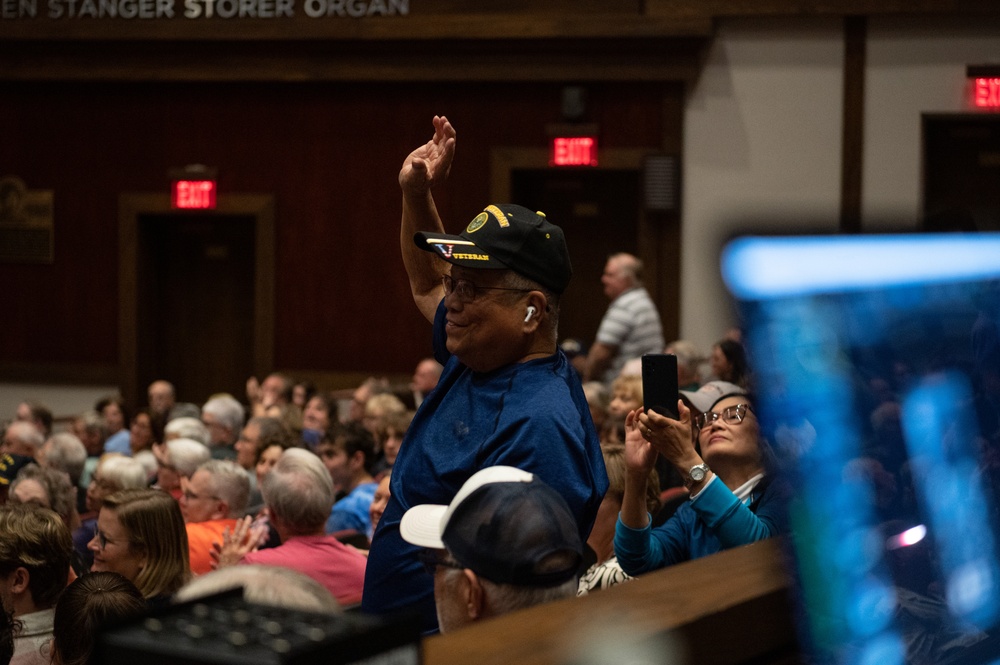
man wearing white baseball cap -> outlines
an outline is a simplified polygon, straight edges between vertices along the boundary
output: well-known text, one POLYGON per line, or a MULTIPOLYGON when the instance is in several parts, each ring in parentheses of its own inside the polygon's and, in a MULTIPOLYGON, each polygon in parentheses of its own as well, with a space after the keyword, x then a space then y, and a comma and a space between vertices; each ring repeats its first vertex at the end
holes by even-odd
POLYGON ((573 515, 562 497, 532 474, 509 466, 493 466, 477 472, 466 481, 449 505, 424 504, 412 507, 403 516, 400 527, 401 535, 407 542, 425 548, 420 557, 434 579, 435 600, 440 631, 450 632, 469 623, 557 599, 575 596, 578 573, 582 559, 582 545, 573 515))

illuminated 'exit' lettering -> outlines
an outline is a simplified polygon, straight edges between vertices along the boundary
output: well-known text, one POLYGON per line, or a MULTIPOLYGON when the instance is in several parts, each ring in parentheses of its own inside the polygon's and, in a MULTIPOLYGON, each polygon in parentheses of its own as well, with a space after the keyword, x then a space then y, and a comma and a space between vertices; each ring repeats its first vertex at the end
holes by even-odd
POLYGON ((975 79, 975 104, 978 107, 991 108, 1000 108, 1000 78, 979 77, 975 79))
POLYGON ((216 183, 210 180, 196 181, 181 180, 174 183, 172 202, 175 208, 188 209, 214 209, 216 205, 216 183))
POLYGON ((552 139, 550 163, 554 166, 597 166, 597 140, 592 137, 558 137, 552 139))

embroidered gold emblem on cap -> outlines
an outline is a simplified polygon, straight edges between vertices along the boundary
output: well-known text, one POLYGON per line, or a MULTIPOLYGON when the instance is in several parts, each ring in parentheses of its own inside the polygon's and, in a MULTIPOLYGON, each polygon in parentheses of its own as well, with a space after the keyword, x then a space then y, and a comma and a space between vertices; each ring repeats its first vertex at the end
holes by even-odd
POLYGON ((494 205, 489 205, 484 211, 493 214, 496 218, 501 228, 507 228, 510 224, 504 212, 494 205))
POLYGON ((483 227, 488 220, 488 214, 485 212, 481 212, 470 222, 466 229, 466 233, 473 233, 483 227))

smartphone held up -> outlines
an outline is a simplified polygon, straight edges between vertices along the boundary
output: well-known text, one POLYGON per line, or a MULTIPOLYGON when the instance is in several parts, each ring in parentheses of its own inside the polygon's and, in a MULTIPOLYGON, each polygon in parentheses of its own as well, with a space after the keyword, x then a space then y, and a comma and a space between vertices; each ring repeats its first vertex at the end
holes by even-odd
POLYGON ((677 358, 672 354, 644 354, 641 359, 642 367, 643 401, 646 412, 651 410, 674 419, 679 417, 677 406, 679 395, 678 389, 677 358))

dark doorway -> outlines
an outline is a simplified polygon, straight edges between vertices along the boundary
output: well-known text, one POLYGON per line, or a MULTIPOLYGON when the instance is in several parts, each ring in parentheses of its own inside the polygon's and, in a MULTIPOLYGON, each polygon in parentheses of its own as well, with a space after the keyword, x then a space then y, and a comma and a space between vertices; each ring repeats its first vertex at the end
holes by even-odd
POLYGON ((923 229, 930 231, 1000 231, 1000 115, 961 114, 957 115, 925 115, 923 119, 924 208, 923 229))
POLYGON ((602 317, 608 305, 600 280, 608 255, 622 251, 635 254, 637 246, 640 194, 640 176, 637 170, 590 170, 516 169, 511 172, 511 200, 530 208, 544 212, 549 219, 564 229, 571 257, 574 278, 561 300, 559 339, 576 338, 588 346, 593 340, 602 317))
POLYGON ((143 214, 138 217, 137 308, 137 352, 139 389, 162 377, 174 383, 179 400, 201 404, 213 393, 228 392, 238 397, 245 393, 245 382, 254 372, 255 236, 255 217, 250 215, 229 215, 209 213, 143 214))

